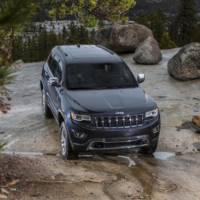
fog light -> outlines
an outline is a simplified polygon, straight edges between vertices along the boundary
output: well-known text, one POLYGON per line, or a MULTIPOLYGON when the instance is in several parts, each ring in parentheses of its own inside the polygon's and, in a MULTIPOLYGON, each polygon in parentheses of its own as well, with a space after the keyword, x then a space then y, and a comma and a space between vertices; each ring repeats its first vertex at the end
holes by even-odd
POLYGON ((159 133, 160 129, 160 126, 158 125, 152 129, 152 133, 155 134, 159 133))
POLYGON ((81 132, 74 132, 75 137, 81 139, 87 138, 86 137, 87 135, 85 133, 81 132))

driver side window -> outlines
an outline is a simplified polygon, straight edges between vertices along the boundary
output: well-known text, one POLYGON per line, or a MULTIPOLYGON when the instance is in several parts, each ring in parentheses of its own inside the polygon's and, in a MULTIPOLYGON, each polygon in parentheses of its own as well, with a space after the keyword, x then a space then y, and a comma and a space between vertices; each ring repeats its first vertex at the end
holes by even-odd
POLYGON ((51 56, 50 57, 48 62, 49 66, 49 67, 53 75, 53 76, 58 78, 59 82, 62 80, 62 71, 60 66, 56 59, 51 56))

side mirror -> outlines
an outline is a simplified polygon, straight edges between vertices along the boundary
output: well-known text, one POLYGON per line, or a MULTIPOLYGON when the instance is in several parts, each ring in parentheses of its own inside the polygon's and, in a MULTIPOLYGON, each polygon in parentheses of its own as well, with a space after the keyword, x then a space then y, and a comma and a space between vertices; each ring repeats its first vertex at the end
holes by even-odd
POLYGON ((48 82, 49 85, 56 87, 60 87, 60 84, 58 78, 54 77, 52 78, 50 78, 48 82))
POLYGON ((145 81, 145 75, 143 74, 138 74, 137 77, 137 81, 139 84, 145 81))

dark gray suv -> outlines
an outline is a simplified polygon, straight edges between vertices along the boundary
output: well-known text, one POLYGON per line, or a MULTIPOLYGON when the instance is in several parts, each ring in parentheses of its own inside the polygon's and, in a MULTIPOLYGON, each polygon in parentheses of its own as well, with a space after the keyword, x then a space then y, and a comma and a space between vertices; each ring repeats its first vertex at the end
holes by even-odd
POLYGON ((72 46, 58 46, 53 49, 44 65, 40 84, 42 93, 42 103, 45 116, 48 117, 54 116, 60 127, 60 134, 61 154, 63 158, 69 158, 72 154, 76 154, 85 152, 96 153, 125 153, 135 151, 139 151, 145 153, 152 153, 156 150, 160 131, 160 116, 158 107, 151 97, 146 94, 143 89, 139 87, 139 83, 144 82, 144 75, 140 74, 136 79, 126 64, 118 55, 102 46, 88 45, 74 45, 72 46))

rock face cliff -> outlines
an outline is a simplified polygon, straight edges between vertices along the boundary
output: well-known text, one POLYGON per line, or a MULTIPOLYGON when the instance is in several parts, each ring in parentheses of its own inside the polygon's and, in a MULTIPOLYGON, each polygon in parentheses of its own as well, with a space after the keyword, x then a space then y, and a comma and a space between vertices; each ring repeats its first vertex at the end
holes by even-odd
MULTIPOLYGON (((180 5, 181 0, 138 0, 137 3, 136 7, 135 7, 131 10, 129 14, 131 18, 132 18, 137 15, 140 11, 144 11, 146 13, 150 13, 156 10, 161 10, 167 14, 167 15, 174 16, 176 14, 178 6, 180 5)), ((196 8, 199 13, 200 13, 200 2, 199 0, 195 0, 196 2, 196 8)))

